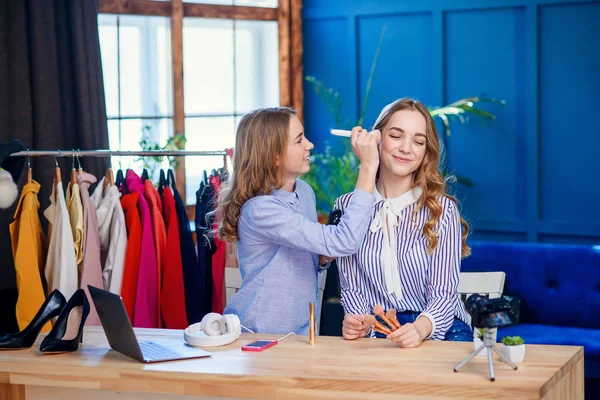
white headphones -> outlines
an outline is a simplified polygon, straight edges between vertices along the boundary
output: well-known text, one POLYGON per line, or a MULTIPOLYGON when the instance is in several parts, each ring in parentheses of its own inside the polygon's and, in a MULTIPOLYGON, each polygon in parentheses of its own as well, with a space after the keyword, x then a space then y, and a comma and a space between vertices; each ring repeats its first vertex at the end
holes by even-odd
POLYGON ((184 340, 188 345, 196 347, 210 347, 223 346, 231 343, 238 339, 241 333, 241 324, 237 315, 233 314, 227 314, 223 315, 216 313, 210 313, 204 316, 200 323, 193 324, 184 330, 184 340))

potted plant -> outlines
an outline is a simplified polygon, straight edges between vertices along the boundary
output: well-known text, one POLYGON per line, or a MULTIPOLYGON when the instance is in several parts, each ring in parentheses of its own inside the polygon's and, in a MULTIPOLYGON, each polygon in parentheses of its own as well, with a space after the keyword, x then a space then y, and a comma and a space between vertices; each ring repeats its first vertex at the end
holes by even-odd
MULTIPOLYGON (((140 146, 143 151, 154 151, 165 150, 169 151, 184 150, 187 139, 184 134, 180 133, 174 135, 168 138, 166 143, 163 147, 156 141, 151 126, 147 125, 142 128, 142 137, 139 143, 140 146)), ((160 170, 163 168, 163 156, 151 156, 147 157, 141 157, 135 160, 143 162, 143 168, 147 170, 150 179, 156 186, 158 183, 160 170)), ((176 169, 180 162, 173 156, 167 156, 169 168, 176 169)))
MULTIPOLYGON (((359 162, 353 152, 349 140, 340 138, 330 138, 329 143, 322 152, 314 151, 311 156, 311 170, 302 178, 314 188, 316 197, 317 209, 320 222, 326 223, 328 215, 335 199, 343 194, 353 190, 357 178, 359 162)), ((445 138, 450 136, 451 132, 450 126, 452 122, 468 123, 472 117, 485 121, 495 120, 495 115, 479 106, 485 103, 491 103, 504 105, 506 101, 493 99, 486 96, 474 96, 461 99, 445 106, 428 106, 429 111, 433 118, 441 121, 441 130, 442 136, 440 144, 445 162, 440 165, 444 177, 451 177, 450 181, 469 187, 475 186, 470 178, 448 171, 445 150, 445 138)), ((372 64, 359 117, 356 121, 346 118, 342 114, 342 99, 338 92, 313 76, 306 76, 305 80, 312 85, 314 90, 323 104, 331 115, 337 128, 349 129, 356 125, 363 126, 365 122, 365 116, 376 68, 381 51, 386 29, 385 25, 381 31, 381 35, 372 64)))
POLYGON ((505 336, 502 340, 499 350, 507 359, 514 363, 518 363, 524 361, 525 350, 524 339, 519 336, 505 336))

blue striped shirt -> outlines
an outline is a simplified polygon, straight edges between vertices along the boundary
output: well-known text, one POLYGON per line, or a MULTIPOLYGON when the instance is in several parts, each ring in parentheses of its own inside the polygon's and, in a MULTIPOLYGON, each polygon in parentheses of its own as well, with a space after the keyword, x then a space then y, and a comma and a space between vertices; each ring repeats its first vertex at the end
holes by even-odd
POLYGON ((317 222, 315 195, 311 187, 303 181, 297 179, 294 193, 276 189, 269 195, 261 195, 248 200, 242 207, 238 228, 239 239, 237 243, 238 261, 242 279, 241 288, 230 300, 224 312, 238 315, 243 326, 260 333, 287 333, 308 334, 309 324, 309 302, 317 302, 317 316, 319 312, 318 298, 318 254, 339 257, 355 253, 362 242, 367 231, 371 209, 374 203, 374 195, 358 189, 354 191, 353 199, 347 203, 348 214, 342 218, 337 226, 326 226, 317 222))
MULTIPOLYGON (((440 199, 442 207, 442 214, 434 230, 438 233, 439 243, 432 255, 427 254, 428 241, 423 232, 423 228, 430 215, 428 208, 424 206, 413 215, 417 202, 407 205, 399 214, 397 225, 392 227, 392 236, 395 241, 396 254, 400 288, 399 293, 390 291, 385 279, 381 261, 384 242, 384 229, 370 229, 356 254, 338 259, 341 289, 341 301, 345 314, 372 314, 372 308, 377 304, 382 305, 385 310, 393 308, 400 312, 407 311, 419 312, 431 320, 433 328, 429 338, 442 340, 456 317, 470 325, 470 319, 458 294, 458 288, 461 260, 461 230, 459 210, 454 202, 443 195, 440 199)), ((336 199, 335 208, 340 209, 344 214, 352 212, 348 207, 353 196, 351 192, 336 199)), ((386 200, 376 192, 376 203, 372 209, 371 218, 373 222, 384 205, 386 200)))

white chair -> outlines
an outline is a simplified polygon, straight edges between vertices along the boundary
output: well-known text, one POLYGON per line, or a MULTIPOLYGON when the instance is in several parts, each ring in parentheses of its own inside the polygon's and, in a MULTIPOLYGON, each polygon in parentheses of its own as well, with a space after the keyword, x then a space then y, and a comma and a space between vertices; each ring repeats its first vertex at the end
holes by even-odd
POLYGON ((229 303, 230 298, 240 289, 242 281, 240 270, 237 268, 226 267, 225 270, 225 275, 226 297, 226 304, 229 303))
MULTIPOLYGON (((240 289, 242 282, 241 274, 239 268, 235 268, 227 267, 225 271, 226 303, 228 303, 231 297, 240 289)), ((326 280, 326 271, 319 273, 318 280, 318 302, 319 306, 318 308, 319 312, 316 316, 317 328, 318 329, 320 321, 320 312, 322 304, 323 297, 326 280)), ((308 304, 307 306, 307 317, 308 315, 308 304)))
POLYGON ((461 296, 461 298, 464 302, 471 294, 487 295, 490 299, 499 298, 502 296, 505 280, 505 273, 500 271, 496 272, 461 272, 459 280, 458 291, 461 296))

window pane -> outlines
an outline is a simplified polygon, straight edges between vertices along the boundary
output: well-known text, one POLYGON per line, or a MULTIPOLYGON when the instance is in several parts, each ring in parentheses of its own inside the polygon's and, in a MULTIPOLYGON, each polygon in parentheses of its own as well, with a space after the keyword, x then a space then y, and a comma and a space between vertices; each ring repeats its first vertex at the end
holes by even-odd
POLYGON ((234 114, 234 82, 233 59, 233 20, 190 18, 185 18, 183 25, 184 84, 185 96, 185 115, 202 114, 234 114))
POLYGON ((172 66, 170 28, 170 18, 162 17, 130 16, 119 16, 120 66, 121 116, 172 116, 172 66))
MULTIPOLYGON (((201 151, 222 150, 233 147, 235 143, 235 118, 233 117, 220 117, 186 118, 185 126, 187 142, 186 143, 186 150, 195 151, 201 151)), ((198 189, 205 169, 209 175, 211 170, 223 167, 223 156, 213 156, 209 157, 205 156, 191 156, 186 158, 185 162, 186 176, 186 200, 187 204, 195 204, 196 200, 195 193, 198 189)))
POLYGON ((256 108, 279 105, 279 83, 278 36, 277 21, 236 21, 235 28, 235 56, 236 106, 235 110, 237 114, 242 114, 256 108))
MULTIPOLYGON (((109 150, 119 150, 120 142, 120 120, 108 120, 107 123, 108 127, 109 141, 109 150)), ((119 167, 119 157, 111 157, 111 166, 115 169, 119 167)))
MULTIPOLYGON (((139 142, 143 139, 147 140, 148 145, 156 144, 163 148, 166 145, 168 138, 173 135, 173 125, 171 117, 161 119, 139 119, 115 120, 109 120, 109 145, 111 150, 139 151, 143 149, 139 142)), ((139 157, 122 157, 116 156, 112 158, 113 168, 131 168, 141 175, 144 163, 139 157)), ((153 182, 158 182, 159 168, 168 168, 168 162, 166 158, 161 161, 147 157, 149 175, 153 182)))
POLYGON ((111 117, 115 117, 119 115, 118 92, 118 56, 117 25, 117 15, 99 14, 98 19, 98 27, 101 52, 103 79, 104 84, 106 108, 107 116, 111 117))
POLYGON ((278 0, 234 0, 234 4, 236 5, 249 6, 260 7, 277 8, 278 6, 278 0))

